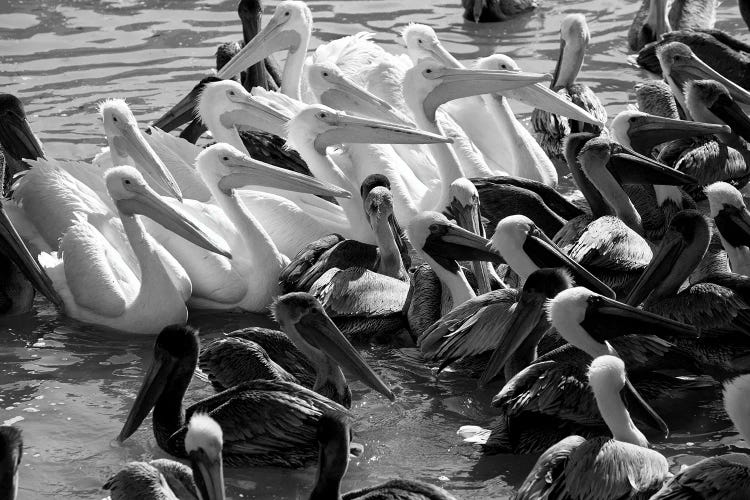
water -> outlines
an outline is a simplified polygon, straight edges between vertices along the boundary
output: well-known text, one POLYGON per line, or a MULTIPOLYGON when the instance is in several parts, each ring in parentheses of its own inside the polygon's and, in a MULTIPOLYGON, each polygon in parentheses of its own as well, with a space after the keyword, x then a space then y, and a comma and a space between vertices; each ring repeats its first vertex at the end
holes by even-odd
MULTIPOLYGON (((142 125, 156 118, 212 67, 215 47, 221 42, 242 38, 233 1, 131 0, 0 1, 0 91, 14 93, 24 101, 31 123, 52 158, 90 158, 105 144, 96 111, 97 102, 106 97, 125 97, 142 125)), ((40 299, 33 314, 2 322, 0 338, 0 422, 15 422, 24 430, 25 450, 21 473, 21 499, 103 498, 102 483, 126 461, 165 456, 154 444, 149 422, 122 446, 114 442, 150 359, 153 338, 106 334, 59 316, 40 299)), ((474 447, 460 443, 454 432, 461 424, 487 424, 491 419, 491 391, 476 392, 474 381, 451 372, 437 378, 406 350, 370 346, 364 354, 397 393, 395 405, 355 384, 356 439, 366 445, 366 453, 351 465, 343 488, 373 484, 392 477, 412 477, 441 484, 462 499, 506 498, 523 479, 536 457, 482 456, 474 447)), ((580 80, 593 87, 612 117, 632 100, 632 86, 646 75, 626 62, 626 33, 639 3, 632 0, 548 0, 536 13, 502 24, 476 25, 463 21, 457 1, 392 0, 308 1, 315 17, 314 45, 363 30, 376 32, 375 39, 394 52, 404 51, 396 42, 398 30, 411 20, 432 25, 449 50, 462 60, 501 51, 512 56, 524 70, 551 72, 557 55, 559 22, 566 13, 579 12, 586 14, 593 40, 580 80)), ((226 471, 229 498, 307 498, 314 476, 314 470, 239 469, 226 471)), ((693 408, 688 433, 678 434, 658 447, 676 467, 736 446, 737 436, 725 423, 713 424, 702 416, 707 410, 693 408)), ((190 318, 207 339, 246 325, 271 324, 261 316, 199 314, 190 318)), ((721 4, 716 27, 747 37, 734 0, 721 4)), ((212 393, 201 380, 194 380, 187 396, 193 401, 212 393)))

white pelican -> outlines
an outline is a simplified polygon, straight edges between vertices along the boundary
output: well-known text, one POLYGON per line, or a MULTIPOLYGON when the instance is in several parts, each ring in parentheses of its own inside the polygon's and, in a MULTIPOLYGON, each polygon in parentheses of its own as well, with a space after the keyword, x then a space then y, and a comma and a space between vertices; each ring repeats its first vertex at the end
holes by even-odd
POLYGON ((59 253, 40 254, 40 263, 50 276, 54 287, 63 299, 66 314, 82 321, 136 333, 154 333, 168 325, 187 321, 186 297, 183 286, 184 278, 176 283, 173 273, 181 267, 175 262, 162 262, 172 256, 157 251, 153 240, 146 232, 137 214, 146 215, 181 236, 206 249, 227 256, 231 255, 182 214, 167 204, 146 182, 141 174, 132 167, 114 167, 105 174, 106 186, 120 217, 123 228, 138 262, 141 279, 137 278, 108 241, 88 221, 80 220, 71 224, 61 239, 59 253))
MULTIPOLYGON (((516 500, 530 500, 536 498, 585 498, 589 500, 609 500, 615 498, 646 498, 658 490, 669 476, 669 466, 665 456, 648 448, 648 442, 633 422, 621 395, 626 386, 625 364, 616 356, 606 355, 595 358, 588 371, 588 380, 601 414, 613 436, 588 439, 578 436, 569 436, 544 452, 520 488, 516 500)), ((639 402, 650 410, 645 402, 639 402)))

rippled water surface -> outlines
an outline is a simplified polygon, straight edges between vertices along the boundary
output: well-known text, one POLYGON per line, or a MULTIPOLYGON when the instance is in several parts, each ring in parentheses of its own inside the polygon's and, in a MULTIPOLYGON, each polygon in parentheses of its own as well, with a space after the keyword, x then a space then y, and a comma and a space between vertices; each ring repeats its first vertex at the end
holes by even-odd
MULTIPOLYGON (((214 48, 221 42, 242 38, 234 1, 136 0, 0 1, 0 92, 13 92, 24 101, 32 126, 53 158, 90 158, 105 144, 96 113, 96 102, 107 97, 125 97, 142 125, 149 122, 178 100, 214 63, 214 48)), ((149 361, 153 338, 105 335, 57 315, 49 305, 39 300, 35 313, 3 322, 0 334, 0 422, 16 422, 24 430, 25 452, 21 474, 21 498, 102 498, 102 483, 126 461, 165 456, 154 444, 148 419, 144 427, 122 446, 114 442, 143 375, 144 361, 149 361)), ((408 350, 370 346, 365 355, 398 394, 394 405, 354 384, 357 440, 366 444, 366 453, 351 465, 344 487, 372 484, 397 475, 440 483, 461 498, 506 498, 522 480, 536 457, 482 456, 474 447, 459 442, 454 431, 465 423, 488 424, 492 391, 476 392, 475 382, 456 373, 444 373, 438 378, 408 350)), ((639 3, 633 0, 541 0, 545 5, 533 14, 503 24, 475 25, 462 20, 458 2, 409 0, 311 1, 315 22, 313 45, 364 30, 376 32, 375 39, 393 51, 403 51, 396 41, 398 30, 410 21, 429 23, 458 59, 469 59, 499 51, 512 55, 524 70, 552 72, 558 48, 558 24, 565 13, 580 12, 587 16, 593 39, 581 79, 595 89, 611 116, 623 109, 632 97, 632 85, 646 75, 626 63, 626 32, 639 3)), ((724 451, 738 439, 725 423, 709 424, 702 408, 674 411, 691 433, 676 434, 665 444, 656 446, 676 464, 694 462, 697 457, 724 451)), ((315 471, 244 470, 227 470, 228 496, 232 498, 307 498, 315 471)), ((243 326, 271 323, 263 316, 198 314, 190 318, 206 339, 243 326)), ((735 0, 720 5, 717 27, 749 38, 738 14, 735 0)), ((202 381, 194 380, 187 397, 197 400, 211 393, 202 381)), ((265 5, 269 14, 275 3, 265 5)))

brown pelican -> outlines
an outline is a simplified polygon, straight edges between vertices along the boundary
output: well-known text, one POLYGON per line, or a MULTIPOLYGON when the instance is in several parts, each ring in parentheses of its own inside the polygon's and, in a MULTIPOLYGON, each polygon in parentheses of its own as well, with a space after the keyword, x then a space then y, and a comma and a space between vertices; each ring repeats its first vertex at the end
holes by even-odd
POLYGON ((441 488, 425 482, 408 479, 394 479, 378 485, 351 491, 341 495, 340 490, 340 484, 348 469, 351 431, 349 420, 339 415, 327 414, 321 417, 318 424, 317 438, 320 446, 317 477, 309 500, 379 500, 456 500, 453 496, 441 488))
MULTIPOLYGON (((695 498, 706 500, 741 500, 747 497, 750 492, 750 459, 746 453, 733 453, 726 455, 706 458, 682 470, 669 479, 659 492, 652 496, 649 500, 673 500, 695 498)), ((742 375, 724 385, 724 408, 745 442, 750 442, 750 406, 750 376, 742 375)))
POLYGON ((5 155, 5 166, 2 181, 2 192, 6 193, 14 176, 19 173, 28 169, 28 165, 22 162, 25 159, 45 158, 43 146, 33 132, 28 122, 23 103, 13 94, 0 93, 0 144, 5 155))
POLYGON ((165 459, 154 460, 150 462, 131 462, 107 481, 102 488, 110 491, 110 500, 158 500, 196 498, 207 500, 221 500, 225 499, 222 455, 223 439, 222 429, 214 419, 204 413, 195 413, 190 419, 184 439, 184 446, 191 464, 189 468, 180 463, 165 459))
MULTIPOLYGON (((300 467, 316 458, 315 433, 318 419, 325 412, 349 414, 345 408, 327 398, 294 383, 264 380, 246 382, 195 404, 185 410, 181 406, 198 359, 199 343, 196 330, 189 327, 175 326, 165 328, 157 337, 154 348, 154 358, 118 438, 122 442, 135 432, 152 408, 154 409, 153 428, 157 444, 170 454, 183 458, 187 457, 184 438, 187 428, 184 421, 198 411, 208 413, 222 428, 224 435, 223 458, 225 465, 274 465, 292 467, 300 467)), ((314 317, 305 316, 297 318, 318 325, 320 320, 314 317)), ((304 331, 309 334, 317 331, 305 326, 304 331)))
POLYGON ((504 21, 533 10, 537 8, 539 0, 462 0, 462 5, 464 9, 463 15, 464 19, 478 23, 487 23, 504 21))
POLYGON ((670 475, 668 462, 664 456, 648 447, 648 442, 632 421, 627 405, 621 398, 627 382, 625 366, 622 360, 615 356, 603 355, 594 359, 588 371, 588 382, 594 394, 597 406, 612 435, 586 439, 580 436, 569 436, 545 451, 537 461, 516 495, 516 500, 528 500, 538 498, 582 498, 597 500, 647 498, 658 490, 670 475))
POLYGON ((735 188, 726 182, 717 182, 706 187, 705 192, 709 202, 710 210, 710 215, 714 220, 715 226, 720 236, 722 245, 726 252, 733 272, 745 276, 750 276, 750 216, 741 193, 735 188))
POLYGON ((506 380, 536 359, 536 345, 549 326, 544 311, 546 300, 554 298, 560 291, 573 286, 572 278, 565 269, 541 269, 530 274, 522 289, 507 289, 492 291, 478 296, 458 305, 428 328, 419 338, 418 345, 426 359, 440 362, 442 368, 457 360, 495 351, 479 383, 484 386, 505 366, 506 380), (512 362, 505 364, 512 354, 512 362))
POLYGON ((674 30, 701 30, 714 28, 716 17, 717 0, 674 0, 667 14, 667 0, 644 0, 630 28, 628 36, 630 49, 634 51, 639 51, 647 44, 660 40, 663 35, 674 30))
POLYGON ((16 427, 3 424, 0 428, 0 498, 7 500, 15 500, 18 491, 19 481, 19 468, 23 453, 23 440, 21 430, 16 427))
MULTIPOLYGON (((599 99, 588 86, 575 82, 581 69, 591 36, 583 14, 570 14, 563 19, 560 29, 560 51, 550 88, 561 96, 584 109, 603 123, 607 122, 607 114, 599 99)), ((560 172, 567 170, 563 142, 564 138, 571 133, 582 132, 590 132, 598 134, 602 129, 598 126, 574 120, 539 109, 533 109, 531 120, 537 140, 560 172)))

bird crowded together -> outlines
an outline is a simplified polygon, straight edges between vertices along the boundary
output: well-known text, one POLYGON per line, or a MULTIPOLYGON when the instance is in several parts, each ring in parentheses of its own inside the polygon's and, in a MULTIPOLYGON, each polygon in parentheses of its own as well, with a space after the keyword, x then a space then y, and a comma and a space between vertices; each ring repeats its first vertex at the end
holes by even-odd
MULTIPOLYGON (((715 27, 718 0, 645 0, 630 27, 621 33, 644 77, 633 83, 634 103, 612 118, 589 86, 577 82, 591 38, 584 14, 567 14, 560 25, 558 58, 552 74, 525 72, 504 53, 461 62, 444 47, 432 27, 412 22, 401 31, 404 54, 388 52, 363 31, 310 48, 314 17, 305 1, 279 0, 264 24, 260 0, 240 0, 238 9, 245 40, 220 45, 214 68, 152 124, 139 123, 125 100, 112 96, 98 103, 107 148, 90 160, 50 158, 15 94, 0 94, 0 161, 3 183, 0 229, 2 315, 21 315, 45 299, 65 316, 96 329, 154 336, 153 353, 115 441, 126 443, 152 414, 153 441, 171 458, 132 462, 101 483, 112 500, 179 499, 225 500, 225 467, 318 468, 310 499, 456 500, 440 485, 405 476, 341 493, 350 458, 360 456, 369 443, 357 441, 357 401, 350 380, 396 405, 400 394, 361 354, 372 343, 412 346, 437 378, 445 369, 493 391, 494 420, 467 423, 456 430, 456 441, 486 453, 539 457, 514 495, 516 499, 750 500, 750 458, 746 448, 679 467, 654 448, 672 432, 688 432, 670 409, 678 402, 721 402, 721 418, 750 441, 750 214, 743 199, 750 189, 750 45, 715 27), (279 328, 248 327, 208 340, 190 322, 192 311, 268 314, 279 328), (198 401, 187 394, 195 374, 209 382, 216 394, 198 401), (534 108, 527 124, 513 113, 516 102, 534 108)), ((0 425, 0 500, 16 498, 23 452, 22 425, 0 425)), ((536 8, 536 0, 465 0, 455 8, 469 22, 501 22, 536 8)), ((740 14, 750 26, 750 0, 739 0, 740 14)))

